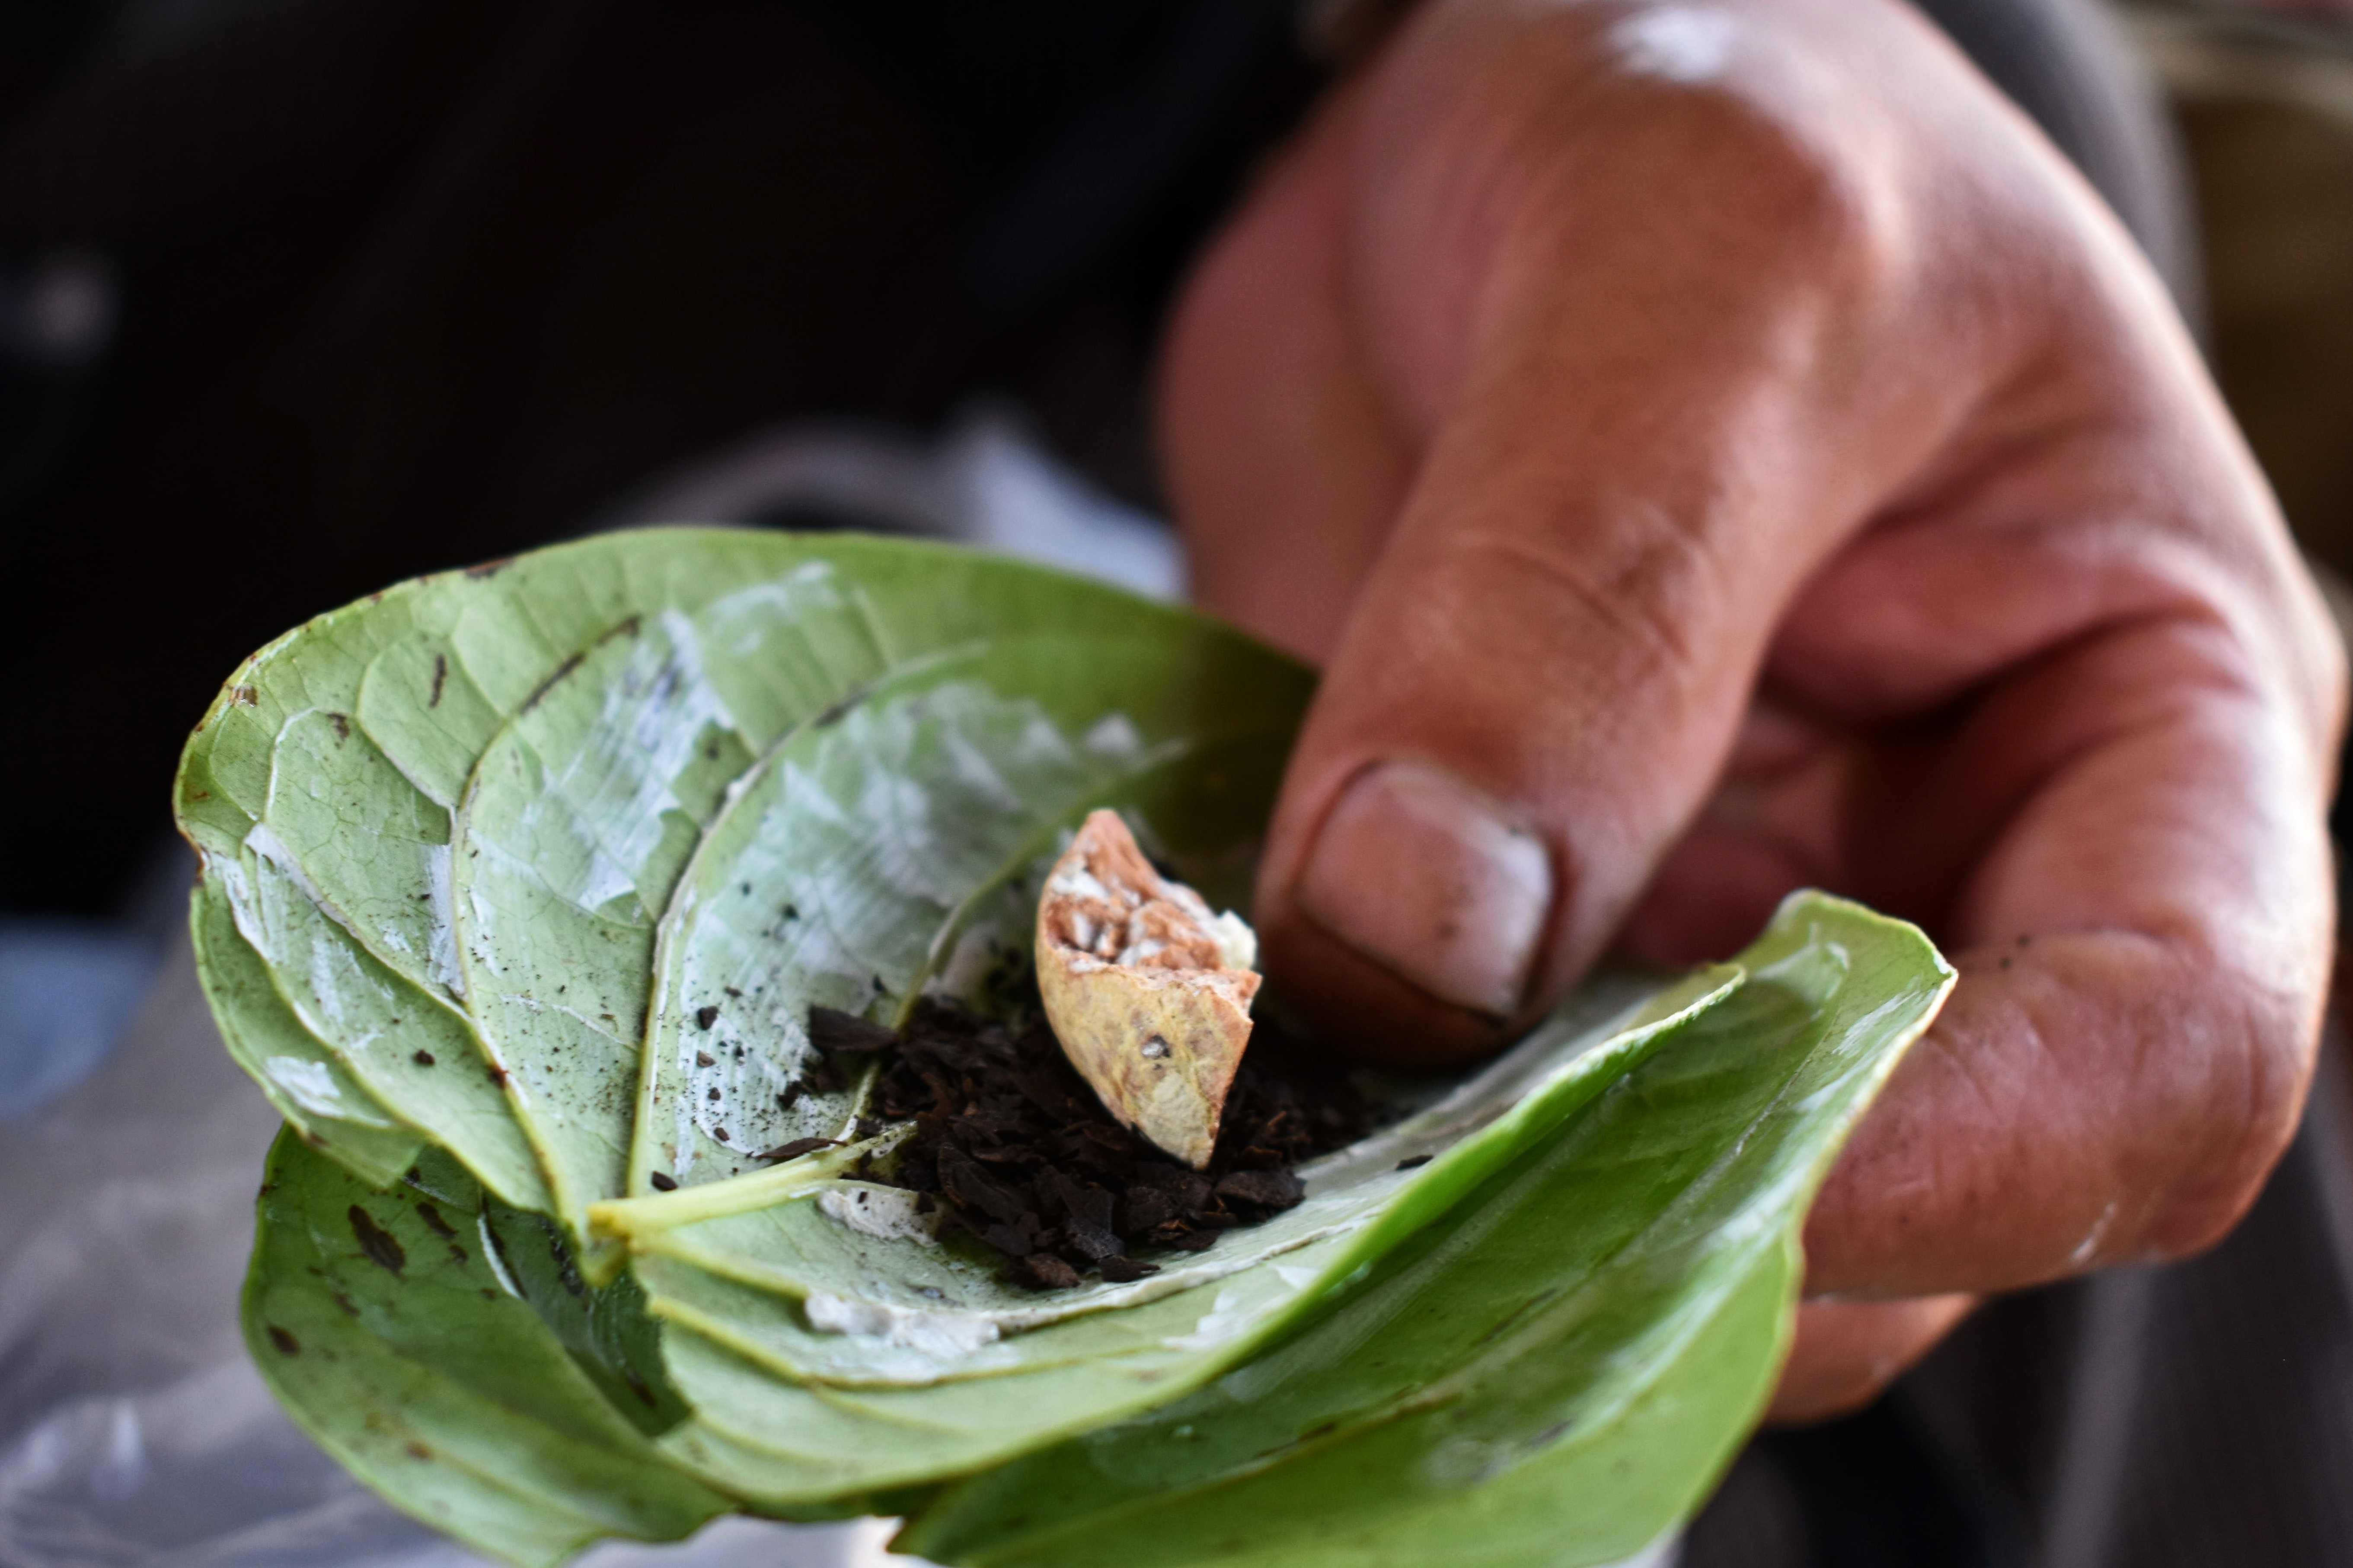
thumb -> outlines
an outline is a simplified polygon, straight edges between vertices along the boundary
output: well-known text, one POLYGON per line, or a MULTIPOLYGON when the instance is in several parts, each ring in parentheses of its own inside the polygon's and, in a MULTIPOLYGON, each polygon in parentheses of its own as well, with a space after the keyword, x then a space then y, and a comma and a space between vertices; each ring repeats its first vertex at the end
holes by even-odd
POLYGON ((1309 1021, 1356 1048, 1394 1059, 1451 1059, 1485 1050, 1556 1001, 1598 953, 1699 805, 1727 752, 1775 621, 1828 540, 1820 520, 1854 514, 1788 455, 1831 447, 1830 433, 1799 429, 1789 391, 1698 365, 1662 369, 1652 408, 1678 407, 1683 416, 1643 433, 1543 391, 1484 399, 1435 441, 1392 535, 1357 595, 1287 776, 1261 866, 1257 910, 1271 977, 1309 1021), (1535 442, 1523 432, 1578 433, 1535 442))

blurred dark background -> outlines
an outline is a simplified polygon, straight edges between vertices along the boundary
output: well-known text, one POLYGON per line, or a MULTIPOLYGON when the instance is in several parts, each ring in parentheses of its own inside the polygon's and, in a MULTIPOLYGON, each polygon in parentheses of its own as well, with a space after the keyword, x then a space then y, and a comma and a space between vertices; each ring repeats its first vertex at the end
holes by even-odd
POLYGON ((1139 370, 1168 279, 1253 157, 1306 102, 1315 82, 1291 6, 1251 0, 1054 0, 1000 8, 907 0, 621 5, 586 0, 45 0, 0 7, 0 506, 12 563, 4 718, 17 760, 0 775, 0 814, 30 828, 0 863, 0 910, 91 916, 118 912, 166 835, 165 790, 179 742, 238 658, 299 620, 409 574, 504 554, 573 531, 670 467, 779 418, 854 414, 927 426, 978 386, 1025 404, 1052 445, 1120 493, 1148 500, 1139 370))

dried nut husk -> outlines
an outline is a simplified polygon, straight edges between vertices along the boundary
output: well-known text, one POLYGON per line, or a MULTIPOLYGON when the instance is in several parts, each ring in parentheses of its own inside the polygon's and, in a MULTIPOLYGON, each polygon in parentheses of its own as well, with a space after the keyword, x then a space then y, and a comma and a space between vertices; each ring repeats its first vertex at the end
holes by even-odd
POLYGON ((1036 942, 1038 975, 1047 1017, 1069 1060, 1092 1086, 1113 1116, 1165 1152, 1198 1170, 1210 1160, 1226 1098, 1252 1028, 1248 1012, 1261 980, 1254 971, 1256 940, 1247 924, 1231 913, 1214 915, 1196 891, 1158 875, 1115 812, 1092 812, 1050 873, 1039 905, 1036 942))

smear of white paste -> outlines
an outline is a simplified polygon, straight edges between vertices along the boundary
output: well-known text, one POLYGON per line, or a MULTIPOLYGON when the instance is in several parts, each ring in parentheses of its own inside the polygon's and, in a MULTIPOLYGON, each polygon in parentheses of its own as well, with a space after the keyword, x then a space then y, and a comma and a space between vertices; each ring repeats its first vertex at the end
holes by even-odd
POLYGON ((918 1311, 862 1300, 846 1299, 821 1290, 810 1292, 803 1306, 811 1326, 824 1331, 875 1340, 892 1346, 936 1355, 967 1355, 997 1342, 1000 1334, 997 1324, 987 1317, 961 1313, 918 1311))
POLYGON ((899 1188, 842 1185, 824 1192, 816 1202, 819 1212, 828 1218, 866 1235, 883 1239, 914 1239, 925 1245, 936 1245, 937 1215, 917 1212, 918 1194, 899 1188))
POLYGON ((1612 26, 1609 37, 1622 65, 1630 70, 1679 83, 1698 84, 1721 77, 1729 63, 1738 31, 1736 21, 1725 12, 1691 6, 1673 5, 1632 15, 1612 26))

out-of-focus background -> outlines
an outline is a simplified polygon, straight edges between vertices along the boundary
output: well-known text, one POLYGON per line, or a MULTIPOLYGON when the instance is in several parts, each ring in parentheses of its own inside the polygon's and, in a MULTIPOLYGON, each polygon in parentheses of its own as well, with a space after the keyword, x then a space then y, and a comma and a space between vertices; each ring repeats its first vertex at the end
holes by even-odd
MULTIPOLYGON (((237 1263, 140 1251, 242 1195, 241 1138, 258 1167, 268 1113, 188 1128, 184 1106, 237 1089, 218 1053, 185 1086, 171 1051, 204 1051, 202 1011, 138 1012, 174 953, 190 862, 172 841, 164 802, 177 745, 238 658, 285 627, 386 583, 617 523, 685 518, 955 534, 1077 564, 1154 593, 1180 590, 1183 563, 1158 515, 1141 390, 1158 314, 1190 248, 1323 79, 1313 53, 1286 47, 1300 8, 1250 0, 1044 0, 1005 9, 928 0, 624 7, 594 0, 53 0, 0 5, 0 1178, 105 1173, 78 1104, 149 1086, 155 1104, 112 1132, 229 1184, 132 1198, 61 1236, 0 1211, 0 1568, 460 1561, 350 1523, 370 1509, 251 1396, 160 1342, 59 1349, 49 1290, 113 1235, 124 1249, 112 1296, 167 1322, 174 1292, 232 1289, 237 1263), (257 1422, 239 1475, 275 1466, 290 1534, 206 1533, 198 1497, 237 1421, 257 1422), (377 1556, 336 1555, 341 1527, 377 1556), (109 1055, 128 1030, 149 1056, 109 1055), (185 1494, 139 1489, 174 1472, 185 1494)), ((2135 3, 2111 15, 2162 96, 2189 173, 2203 285, 2189 285, 2218 382, 2341 609, 2353 574, 2353 6, 2135 3)), ((872 1531, 805 1542, 810 1563, 875 1557, 872 1531)), ((707 1562, 782 1562, 765 1536, 711 1546, 707 1562)))

